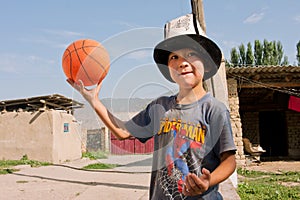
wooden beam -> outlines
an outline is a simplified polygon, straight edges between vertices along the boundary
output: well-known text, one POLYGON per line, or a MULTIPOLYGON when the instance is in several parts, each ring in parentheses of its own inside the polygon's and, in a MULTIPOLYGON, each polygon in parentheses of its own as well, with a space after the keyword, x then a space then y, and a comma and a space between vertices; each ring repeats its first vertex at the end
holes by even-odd
POLYGON ((266 83, 259 84, 253 83, 239 83, 238 88, 246 88, 244 89, 251 88, 268 88, 277 87, 279 88, 284 87, 288 87, 292 88, 299 87, 300 89, 300 83, 286 82, 270 82, 266 83))
POLYGON ((52 106, 56 108, 61 108, 65 110, 68 110, 68 108, 64 106, 62 106, 58 104, 52 103, 44 100, 40 100, 40 102, 46 105, 48 105, 52 106))

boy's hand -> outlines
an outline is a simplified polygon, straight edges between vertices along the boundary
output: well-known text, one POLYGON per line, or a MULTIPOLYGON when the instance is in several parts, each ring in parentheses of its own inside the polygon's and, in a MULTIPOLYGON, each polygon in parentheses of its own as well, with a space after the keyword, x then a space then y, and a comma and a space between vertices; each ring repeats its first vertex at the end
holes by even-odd
POLYGON ((98 98, 99 92, 102 84, 100 83, 95 87, 91 89, 86 89, 82 81, 80 79, 78 83, 76 83, 72 80, 71 79, 67 79, 67 82, 81 94, 92 106, 95 99, 96 101, 98 98))
POLYGON ((186 178, 185 185, 183 190, 183 194, 186 196, 194 196, 199 195, 207 191, 210 185, 211 174, 210 173, 207 169, 203 168, 202 170, 202 174, 199 178, 196 174, 189 173, 186 178))

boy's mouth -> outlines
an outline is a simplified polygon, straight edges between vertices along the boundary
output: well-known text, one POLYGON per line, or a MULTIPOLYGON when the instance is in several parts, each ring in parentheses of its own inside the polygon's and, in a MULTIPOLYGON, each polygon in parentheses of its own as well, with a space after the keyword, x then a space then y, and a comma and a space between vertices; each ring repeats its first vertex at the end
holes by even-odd
POLYGON ((186 71, 188 72, 182 72, 179 74, 184 75, 191 74, 193 72, 189 71, 186 71))

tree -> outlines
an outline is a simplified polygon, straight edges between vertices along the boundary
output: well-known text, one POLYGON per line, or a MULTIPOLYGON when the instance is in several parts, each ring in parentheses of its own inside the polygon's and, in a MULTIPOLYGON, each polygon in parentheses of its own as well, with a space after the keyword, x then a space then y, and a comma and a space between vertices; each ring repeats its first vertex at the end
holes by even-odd
POLYGON ((263 54, 262 63, 263 65, 267 65, 271 63, 270 60, 271 60, 272 48, 269 42, 265 39, 264 38, 263 45, 263 54))
POLYGON ((277 52, 277 59, 278 65, 283 65, 283 62, 282 61, 284 52, 283 51, 283 47, 280 41, 277 42, 277 48, 276 46, 277 52))
POLYGON ((284 66, 285 66, 289 65, 288 56, 284 56, 284 59, 281 65, 284 66))
MULTIPOLYGON (((259 40, 254 40, 254 48, 252 53, 252 47, 250 41, 247 45, 247 50, 245 54, 245 48, 243 44, 241 44, 238 48, 240 53, 236 55, 235 49, 231 54, 231 60, 237 61, 239 62, 235 64, 244 65, 253 65, 253 64, 257 66, 262 65, 288 65, 288 59, 284 54, 283 47, 280 41, 272 41, 270 42, 265 39, 262 44, 259 40), (238 58, 235 57, 238 56, 238 58)), ((297 53, 298 65, 300 65, 300 40, 297 45, 298 55, 297 53)))
POLYGON ((269 43, 270 47, 271 54, 270 57, 270 64, 273 65, 277 65, 281 63, 279 62, 278 64, 278 53, 276 43, 276 41, 273 41, 269 43))
POLYGON ((231 61, 230 59, 231 64, 235 66, 239 64, 239 56, 238 52, 236 48, 232 48, 231 51, 231 61))
POLYGON ((298 62, 298 66, 300 66, 300 41, 299 41, 296 46, 297 48, 297 56, 296 57, 298 62))
POLYGON ((245 65, 246 63, 246 65, 250 65, 252 66, 254 62, 254 57, 252 51, 252 46, 250 42, 247 44, 246 59, 245 65))
POLYGON ((242 43, 239 47, 239 53, 240 57, 239 64, 244 65, 246 64, 246 55, 244 43, 243 45, 242 43))
POLYGON ((259 40, 255 40, 254 43, 254 58, 255 62, 254 60, 255 65, 262 65, 262 63, 263 49, 262 45, 259 40))

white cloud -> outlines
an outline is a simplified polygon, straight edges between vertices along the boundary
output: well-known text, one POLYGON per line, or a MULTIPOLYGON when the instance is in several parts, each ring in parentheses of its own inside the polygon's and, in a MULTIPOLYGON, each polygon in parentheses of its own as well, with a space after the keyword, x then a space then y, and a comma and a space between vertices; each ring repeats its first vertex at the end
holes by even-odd
POLYGON ((84 34, 82 33, 72 31, 62 30, 57 30, 43 29, 44 32, 49 34, 65 37, 71 37, 84 36, 84 34))
POLYGON ((127 57, 133 59, 141 59, 149 57, 149 55, 150 55, 152 54, 148 52, 150 51, 144 50, 137 50, 139 51, 135 51, 128 54, 127 57))
POLYGON ((120 21, 116 23, 127 28, 127 29, 131 29, 137 28, 141 27, 136 24, 131 23, 124 21, 120 21))
POLYGON ((18 74, 38 73, 39 74, 48 73, 48 70, 51 70, 52 65, 56 62, 54 60, 46 59, 43 58, 38 56, 33 55, 29 55, 9 54, 4 54, 0 55, 0 72, 18 74))
POLYGON ((293 18, 297 23, 300 23, 300 15, 298 15, 293 18))
POLYGON ((258 13, 254 13, 252 14, 243 21, 243 23, 248 24, 253 24, 257 23, 263 19, 265 14, 264 12, 260 12, 258 13))

